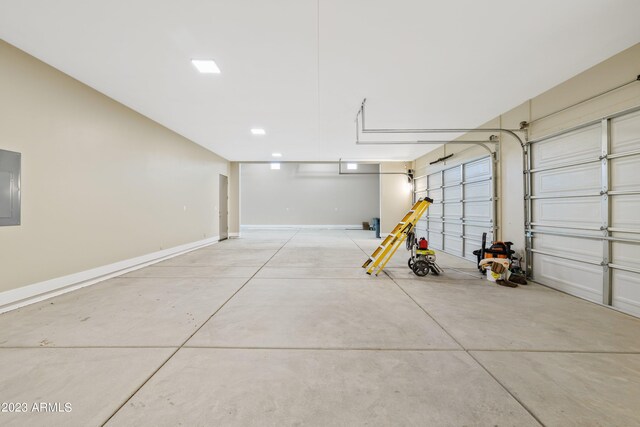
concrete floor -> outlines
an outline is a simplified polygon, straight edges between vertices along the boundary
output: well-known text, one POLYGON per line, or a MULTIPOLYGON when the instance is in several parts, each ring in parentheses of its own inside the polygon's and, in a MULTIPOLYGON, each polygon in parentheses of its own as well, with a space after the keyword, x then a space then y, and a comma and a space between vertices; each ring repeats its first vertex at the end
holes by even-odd
POLYGON ((380 277, 368 277, 359 266, 379 243, 369 231, 289 230, 283 231, 246 231, 241 239, 225 241, 83 289, 0 315, 0 401, 35 403, 72 403, 71 413, 0 413, 0 425, 130 426, 269 425, 410 425, 459 426, 468 425, 631 426, 640 424, 640 320, 535 284, 514 289, 497 287, 480 278, 471 263, 439 253, 443 276, 416 278, 406 266, 406 254, 402 250, 380 277))

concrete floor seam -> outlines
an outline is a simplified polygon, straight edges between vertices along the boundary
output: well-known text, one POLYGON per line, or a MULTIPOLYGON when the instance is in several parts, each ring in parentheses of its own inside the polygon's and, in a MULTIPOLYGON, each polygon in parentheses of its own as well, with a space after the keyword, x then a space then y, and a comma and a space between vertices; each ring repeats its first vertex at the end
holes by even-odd
MULTIPOLYGON (((76 425, 198 425, 209 420, 224 425, 277 424, 295 420, 311 425, 317 416, 335 417, 356 426, 355 419, 412 425, 581 425, 597 419, 601 425, 635 425, 639 414, 633 409, 640 385, 640 324, 533 283, 513 291, 493 285, 480 275, 473 262, 438 251, 438 260, 445 272, 439 276, 416 277, 407 266, 404 246, 379 276, 366 275, 360 265, 381 242, 369 231, 298 230, 277 233, 254 231, 216 246, 216 250, 192 254, 172 263, 186 265, 168 273, 166 278, 133 277, 120 281, 116 277, 100 292, 101 287, 58 299, 54 305, 44 303, 4 319, 7 326, 16 325, 16 331, 0 333, 0 355, 5 362, 0 385, 16 399, 33 399, 21 384, 33 384, 53 399, 73 401, 76 425), (246 261, 256 264, 251 269, 199 268, 191 263, 237 265, 246 261), (39 372, 21 363, 29 358, 44 367, 50 361, 60 364, 60 370, 39 372), (245 277, 217 279, 218 275, 231 272, 245 277), (91 399, 95 396, 105 397, 105 406, 91 399), (207 275, 206 279, 190 279, 191 274, 207 275), (384 400, 372 410, 372 399, 384 400)), ((149 269, 156 276, 164 276, 167 269, 149 269)))
POLYGON ((446 333, 450 336, 453 341, 457 343, 466 354, 467 354, 491 377, 517 402, 541 425, 545 426, 532 411, 522 402, 503 384, 490 372, 474 357, 469 352, 460 342, 423 307, 403 288, 396 281, 393 277, 386 272, 384 272, 396 285, 404 293, 429 317, 446 333))
POLYGON ((280 350, 287 351, 360 351, 386 352, 388 351, 417 352, 463 352, 463 349, 431 348, 364 348, 342 347, 270 347, 264 347, 220 346, 186 345, 182 348, 203 349, 238 350, 272 350, 276 351, 280 350))
POLYGON ((212 315, 206 320, 173 352, 170 355, 158 368, 154 370, 148 378, 114 411, 100 426, 105 426, 130 400, 158 373, 196 333, 201 330, 204 325, 208 322, 232 299, 252 280, 255 276, 280 250, 286 246, 286 244, 298 234, 299 230, 297 230, 295 234, 288 239, 267 261, 230 296, 221 306, 216 309, 212 315))
POLYGON ((446 329, 423 307, 410 295, 392 278, 387 274, 392 281, 417 305, 435 322, 457 343, 458 343, 466 354, 470 357, 498 384, 517 402, 541 425, 544 426, 544 425, 538 417, 522 402, 501 382, 483 365, 446 329))
POLYGON ((182 348, 236 350, 279 350, 314 351, 394 351, 417 352, 475 352, 498 353, 530 353, 567 354, 596 355, 600 354, 609 355, 640 355, 640 352, 628 351, 608 351, 572 350, 548 350, 526 349, 496 349, 474 348, 453 349, 447 348, 372 348, 336 347, 259 347, 226 346, 186 345, 180 347, 176 346, 163 346, 159 345, 145 346, 111 346, 107 345, 83 346, 55 346, 51 347, 43 346, 14 346, 0 347, 0 351, 6 350, 23 349, 42 349, 46 350, 67 349, 177 349, 182 348))
POLYGON ((523 402, 508 388, 488 369, 472 354, 468 351, 465 352, 497 383, 516 401, 538 422, 541 426, 546 426, 531 409, 523 402))
MULTIPOLYGON (((423 307, 403 288, 396 281, 393 277, 386 272, 384 272, 393 282, 399 288, 429 317, 455 342, 461 347, 462 351, 469 355, 479 366, 517 402, 541 425, 544 426, 540 419, 503 384, 490 372, 474 357, 469 352, 466 348, 423 307)), ((361 247, 360 249, 364 252, 367 257, 368 255, 361 247)))
MULTIPOLYGON (((420 309, 440 327, 461 349, 466 350, 462 344, 454 337, 429 313, 419 304, 415 300, 412 296, 407 293, 387 272, 383 270, 383 272, 399 289, 417 305, 420 309)), ((345 231, 345 235, 358 246, 365 255, 369 258, 369 255, 353 241, 353 240, 345 231)))

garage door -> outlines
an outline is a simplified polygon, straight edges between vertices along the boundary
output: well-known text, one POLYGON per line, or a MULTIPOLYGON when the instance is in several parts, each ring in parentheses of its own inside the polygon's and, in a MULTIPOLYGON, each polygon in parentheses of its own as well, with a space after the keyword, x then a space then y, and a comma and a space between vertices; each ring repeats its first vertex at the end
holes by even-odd
POLYGON ((580 297, 613 306, 631 314, 640 315, 640 143, 640 111, 614 117, 552 137, 533 142, 531 148, 531 181, 529 243, 533 276, 536 281, 580 297))
POLYGON ((439 171, 416 179, 416 197, 428 196, 434 200, 426 215, 418 224, 418 236, 423 236, 428 239, 432 247, 457 256, 474 259, 472 252, 481 246, 481 237, 484 232, 490 233, 487 240, 491 240, 493 231, 494 205, 493 165, 492 158, 489 156, 439 171))

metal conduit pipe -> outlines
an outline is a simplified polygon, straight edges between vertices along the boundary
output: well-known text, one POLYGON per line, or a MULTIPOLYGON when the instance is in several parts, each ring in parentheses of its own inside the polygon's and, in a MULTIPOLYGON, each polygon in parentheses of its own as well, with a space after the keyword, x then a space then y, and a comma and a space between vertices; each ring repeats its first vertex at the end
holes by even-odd
POLYGON ((534 123, 547 118, 568 110, 575 107, 615 91, 637 82, 640 82, 640 73, 635 79, 627 82, 615 87, 575 103, 561 109, 532 120, 528 123, 534 123))
POLYGON ((452 128, 446 129, 387 129, 375 128, 367 129, 365 122, 365 111, 366 97, 362 102, 360 109, 356 116, 356 125, 359 125, 359 117, 362 117, 362 126, 359 128, 362 133, 482 133, 492 132, 499 133, 505 133, 510 135, 517 139, 523 149, 526 143, 516 132, 526 132, 525 129, 488 128, 460 128, 456 129, 452 128))
POLYGON ((490 154, 494 153, 491 149, 485 145, 491 143, 495 144, 497 141, 484 140, 480 141, 456 141, 458 140, 450 141, 420 141, 422 140, 414 141, 360 141, 359 139, 355 141, 357 145, 474 145, 479 146, 483 148, 490 154))

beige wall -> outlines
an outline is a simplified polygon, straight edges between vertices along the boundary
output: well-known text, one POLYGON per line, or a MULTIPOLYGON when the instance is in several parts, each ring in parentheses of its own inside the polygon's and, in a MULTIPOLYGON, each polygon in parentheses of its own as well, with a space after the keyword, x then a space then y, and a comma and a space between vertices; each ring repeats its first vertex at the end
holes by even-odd
POLYGON ((0 292, 101 266, 218 235, 218 174, 229 174, 227 161, 0 40, 0 148, 22 153, 22 226, 0 227, 0 292))
POLYGON ((385 174, 383 173, 396 172, 405 173, 413 167, 412 162, 385 162, 380 164, 380 170, 383 174, 380 175, 381 225, 381 233, 390 233, 412 206, 412 192, 408 185, 408 180, 406 175, 396 174, 385 174))
POLYGON ((379 215, 379 176, 362 172, 378 173, 378 164, 360 164, 357 171, 353 171, 350 175, 339 174, 339 165, 335 163, 290 163, 282 162, 279 170, 270 170, 270 164, 258 163, 242 163, 241 176, 242 185, 241 200, 241 226, 265 226, 299 225, 314 226, 321 225, 344 226, 361 226, 362 222, 368 222, 379 215))
MULTIPOLYGON (((640 73, 640 44, 637 44, 565 82, 505 113, 480 127, 488 127, 519 128, 519 123, 523 121, 532 122, 529 133, 530 139, 536 139, 604 116, 640 105, 640 81, 542 120, 537 119, 635 79, 640 73)), ((524 212, 522 176, 522 151, 514 139, 506 135, 502 135, 499 146, 498 197, 498 223, 500 227, 498 234, 501 239, 513 241, 517 250, 522 251, 524 247, 524 212)), ((468 149, 461 146, 447 146, 447 153, 457 153, 448 164, 452 165, 480 157, 483 152, 476 148, 468 149)), ((442 166, 428 166, 429 162, 442 156, 444 148, 440 148, 416 160, 416 174, 421 175, 439 170, 442 166)), ((476 139, 483 134, 470 133, 458 139, 476 139)))

